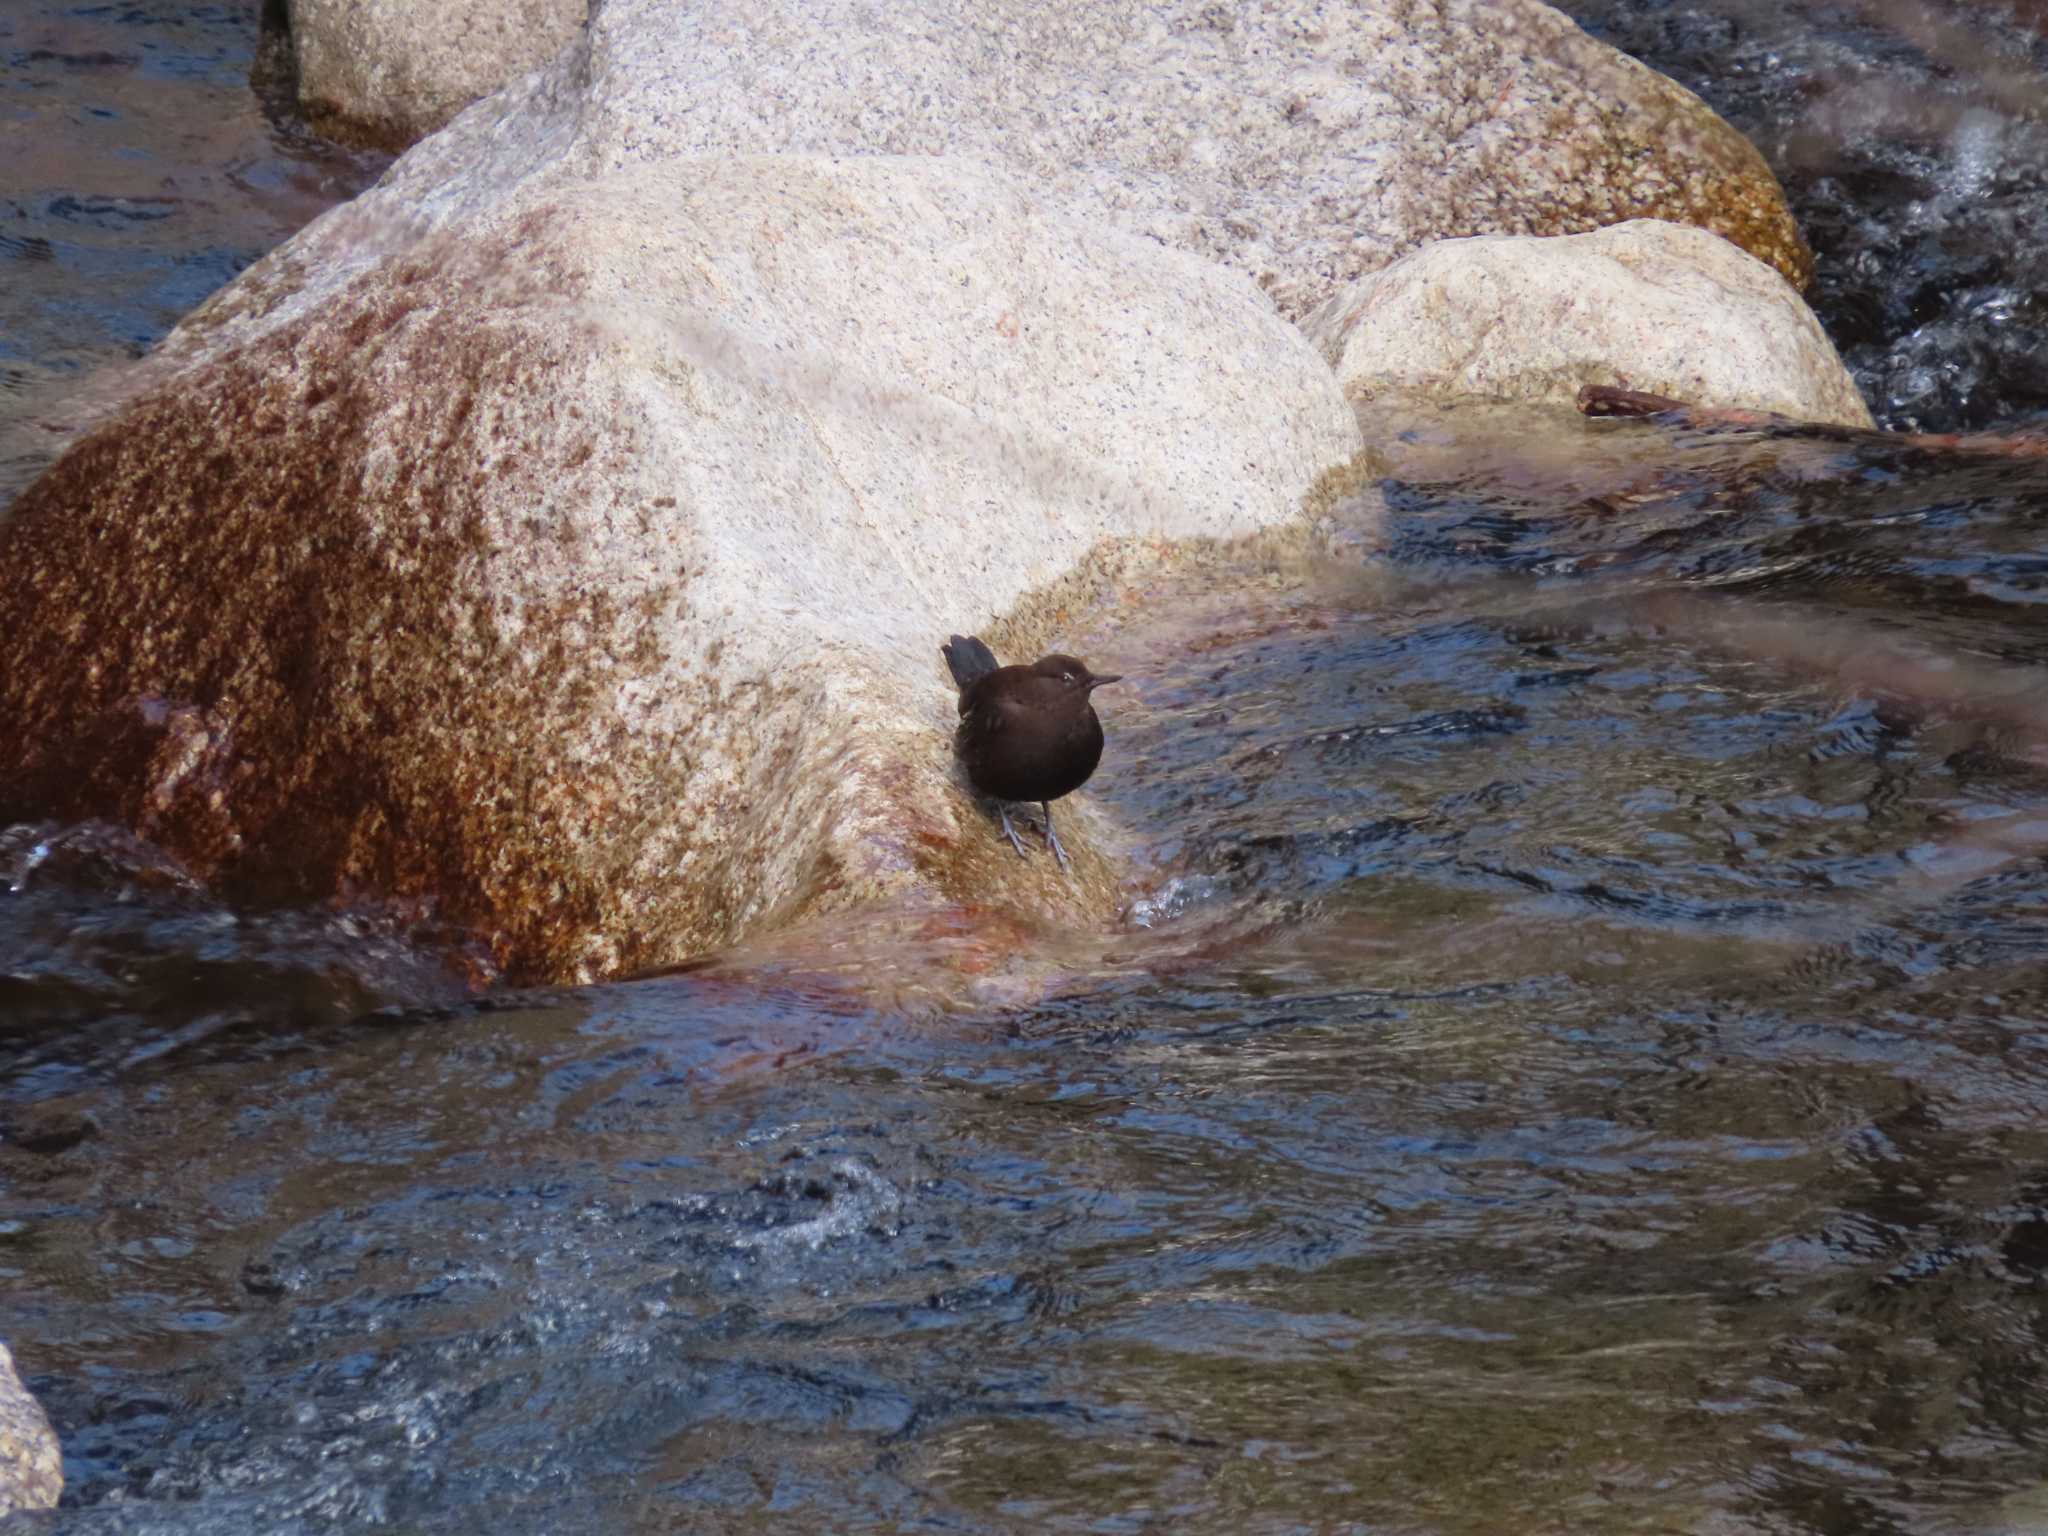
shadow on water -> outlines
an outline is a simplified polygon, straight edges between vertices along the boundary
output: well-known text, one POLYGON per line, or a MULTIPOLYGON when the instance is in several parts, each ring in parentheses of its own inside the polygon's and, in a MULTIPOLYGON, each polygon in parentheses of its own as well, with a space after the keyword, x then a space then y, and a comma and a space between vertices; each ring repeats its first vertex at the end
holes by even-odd
POLYGON ((10 832, 0 1247, 11 1339, 66 1441, 69 1530, 585 1529, 1293 1529, 1913 1531, 1979 1519, 2043 1481, 2048 1264, 2047 777, 2032 700, 1992 684, 2038 673, 2041 461, 1603 424, 1493 446, 1421 431, 1387 450, 1388 545, 1315 580, 1161 604, 1119 623, 1109 765, 1091 793, 1150 850, 1127 926, 1077 956, 1067 986, 1022 1007, 904 1007, 940 939, 931 913, 641 982, 475 1000, 402 930, 336 914, 228 914, 100 833, 10 832))

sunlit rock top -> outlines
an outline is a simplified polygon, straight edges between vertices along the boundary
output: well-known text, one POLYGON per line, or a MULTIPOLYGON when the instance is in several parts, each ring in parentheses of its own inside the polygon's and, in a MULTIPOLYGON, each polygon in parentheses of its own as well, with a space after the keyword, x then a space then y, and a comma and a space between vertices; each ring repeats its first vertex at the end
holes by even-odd
POLYGON ((1645 220, 1565 238, 1480 237, 1432 244, 1351 285, 1303 323, 1336 370, 1348 396, 1361 401, 1493 399, 1571 404, 1588 383, 1651 392, 1697 405, 1737 407, 1866 429, 1872 420, 1853 380, 1810 310, 1780 275, 1727 242, 1698 228, 1645 220))
MULTIPOLYGON (((778 153, 956 155, 1011 169, 1067 208, 1223 261, 1255 278, 1296 319, 1350 280, 1431 239, 1486 233, 1559 234, 1650 216, 1714 228, 1804 286, 1811 260, 1767 166, 1745 139, 1682 87, 1588 36, 1537 0, 1301 0, 1256 5, 1118 0, 909 0, 881 6, 861 0, 595 0, 588 25, 540 77, 528 77, 534 37, 567 35, 558 16, 545 28, 485 25, 489 15, 532 9, 540 0, 499 0, 458 8, 469 19, 459 48, 435 9, 296 0, 300 55, 322 51, 321 31, 347 27, 342 55, 385 85, 363 95, 365 119, 402 120, 393 92, 417 90, 421 126, 439 121, 437 103, 492 75, 513 83, 461 120, 458 139, 401 165, 396 176, 422 189, 460 156, 488 155, 505 175, 529 174, 557 159, 587 175, 672 155, 778 153)), ((345 118, 348 104, 329 86, 321 110, 345 118)))

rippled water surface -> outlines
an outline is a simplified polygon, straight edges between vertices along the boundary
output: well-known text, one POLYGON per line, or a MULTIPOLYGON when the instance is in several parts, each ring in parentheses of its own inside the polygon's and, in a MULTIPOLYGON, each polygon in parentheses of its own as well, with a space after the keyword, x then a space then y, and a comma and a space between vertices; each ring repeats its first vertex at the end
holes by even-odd
POLYGON ((2048 1125, 2048 757, 2038 698, 2041 462, 1600 424, 1515 474, 1487 450, 1424 434, 1389 456, 1390 550, 1294 586, 1188 604, 1121 630, 1110 761, 1096 796, 1151 849, 1132 923, 1033 1005, 951 1011, 862 1005, 846 977, 918 972, 974 918, 927 913, 636 984, 474 1001, 427 952, 356 918, 225 913, 112 839, 18 828, 5 841, 8 1059, 0 1258, 15 1296, 7 1327, 66 1437, 73 1530, 560 1529, 1421 1529, 1935 1530, 1984 1519, 2043 1475, 2048 1125))
POLYGON ((307 134, 289 110, 289 89, 258 27, 262 0, 107 0, 5 0, 0 5, 0 389, 0 506, 4 506, 55 453, 79 412, 70 390, 98 367, 139 355, 185 313, 318 213, 364 188, 385 163, 381 157, 339 150, 307 134))
MULTIPOLYGON (((1854 439, 1471 413, 1390 436, 1359 498, 1388 508, 1386 543, 1195 597, 1171 591, 1076 646, 1131 679, 1103 696, 1111 753, 1088 795, 1136 850, 1130 918, 1110 935, 1029 934, 1062 979, 1024 994, 1001 977, 940 1006, 989 918, 970 911, 880 913, 657 979, 541 994, 474 994, 446 942, 369 913, 229 911, 105 828, 0 828, 0 1327, 65 1440, 67 1505, 38 1527, 78 1532, 897 1531, 1936 1532, 2038 1528, 2048 1507, 2048 628, 2048 459, 1854 439)), ((186 38, 216 12, 48 9, 35 24, 186 38)), ((112 335, 128 290, 113 282, 93 324, 112 335)), ((222 53, 198 71, 213 92, 240 67, 222 53)), ((18 9, 0 43, 36 52, 18 9)))

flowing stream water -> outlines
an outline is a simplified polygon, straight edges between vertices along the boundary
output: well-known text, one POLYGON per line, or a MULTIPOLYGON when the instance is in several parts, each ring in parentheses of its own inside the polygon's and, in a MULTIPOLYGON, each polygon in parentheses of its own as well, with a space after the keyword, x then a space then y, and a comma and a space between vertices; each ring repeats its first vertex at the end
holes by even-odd
MULTIPOLYGON (((86 1532, 1671 1530, 1858 1533, 2042 1528, 2048 1512, 2048 620, 2048 459, 1882 440, 1477 414, 1391 437, 1361 494, 1387 506, 1386 547, 1147 612, 1080 642, 1131 680, 1102 695, 1111 753, 1089 792, 1143 847, 1129 921, 1070 955, 1063 987, 1023 1003, 937 1004, 974 914, 881 914, 637 983, 473 997, 432 947, 356 913, 232 911, 105 828, 0 830, 0 1330, 63 1434, 66 1506, 28 1528, 86 1532)), ((376 169, 302 141, 240 81, 257 50, 253 9, 119 5, 0 17, 1 96, 79 134, 0 178, 36 282, 0 290, 6 349, 25 379, 148 337, 290 225, 225 192, 168 214, 100 264, 115 227, 66 221, 97 197, 94 110, 148 70, 93 61, 183 49, 177 87, 240 113, 254 184, 295 184, 294 218, 376 169), (205 275, 168 298, 159 278, 199 250, 205 275)), ((2005 331, 1983 331, 1968 392, 2034 407, 2005 331)), ((2039 245, 1972 264, 1950 286, 2014 287, 2039 245)), ((1637 4, 1609 23, 1687 28, 1706 12, 1637 4)), ((1894 414, 1938 429, 1978 424, 1961 404, 1894 414)), ((182 179, 220 150, 145 148, 182 179)), ((1857 366, 1888 378, 1912 349, 1895 336, 1857 366)), ((1777 7, 1844 49, 1835 11, 1777 7)))

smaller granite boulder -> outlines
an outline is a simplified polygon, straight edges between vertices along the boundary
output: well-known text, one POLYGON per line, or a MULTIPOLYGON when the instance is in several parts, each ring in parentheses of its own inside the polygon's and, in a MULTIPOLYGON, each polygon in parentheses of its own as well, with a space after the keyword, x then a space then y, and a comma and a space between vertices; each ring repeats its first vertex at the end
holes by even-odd
POLYGON ((1716 235, 1690 226, 1638 219, 1583 235, 1548 238, 1492 236, 1436 242, 1351 285, 1310 316, 1303 324, 1353 400, 1482 398, 1569 404, 1588 383, 1664 394, 1693 404, 1750 408, 1808 420, 1869 428, 1872 420, 1851 378, 1810 310, 1780 274, 1716 235))
POLYGON ((466 106, 547 63, 576 37, 588 13, 588 0, 491 0, 491 4, 424 6, 406 0, 289 0, 290 30, 302 109, 319 132, 345 142, 397 152, 440 128, 466 106))
POLYGON ((57 1502, 63 1487, 61 1447, 46 1415, 20 1379, 8 1348, 0 1343, 0 1519, 18 1511, 52 1508, 57 1502))

